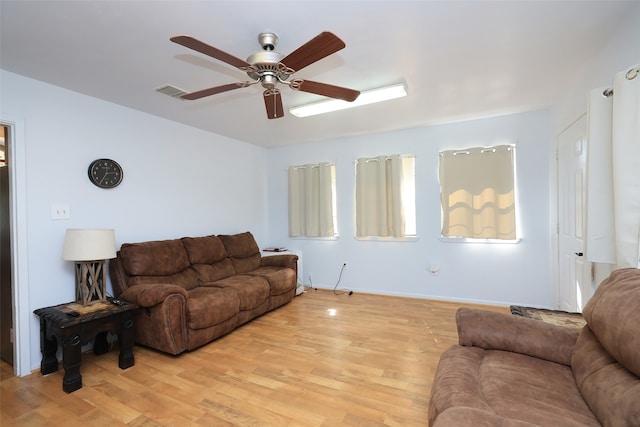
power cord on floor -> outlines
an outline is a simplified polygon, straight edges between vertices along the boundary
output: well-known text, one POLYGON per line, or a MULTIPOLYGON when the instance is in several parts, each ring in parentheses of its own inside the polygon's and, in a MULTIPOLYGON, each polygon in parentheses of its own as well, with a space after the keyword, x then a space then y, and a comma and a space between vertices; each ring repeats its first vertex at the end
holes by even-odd
POLYGON ((338 279, 333 289, 333 293, 337 295, 342 295, 346 294, 351 295, 353 294, 353 291, 349 289, 344 290, 344 292, 340 293, 337 292, 337 288, 341 280, 343 272, 346 269, 347 265, 345 262, 341 267, 338 279))
POLYGON ((309 287, 317 291, 318 289, 318 288, 313 286, 311 275, 309 275, 309 287))

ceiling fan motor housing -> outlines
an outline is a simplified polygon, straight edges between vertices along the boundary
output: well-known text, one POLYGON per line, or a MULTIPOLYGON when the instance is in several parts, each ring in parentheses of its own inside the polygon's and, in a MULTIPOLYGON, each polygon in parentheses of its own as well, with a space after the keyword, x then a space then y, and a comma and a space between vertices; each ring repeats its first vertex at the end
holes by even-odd
POLYGON ((271 88, 279 81, 286 80, 290 74, 286 73, 286 68, 280 65, 280 61, 285 56, 280 53, 273 51, 259 51, 249 56, 246 61, 253 66, 247 71, 247 75, 254 80, 260 80, 263 87, 267 88, 271 88))

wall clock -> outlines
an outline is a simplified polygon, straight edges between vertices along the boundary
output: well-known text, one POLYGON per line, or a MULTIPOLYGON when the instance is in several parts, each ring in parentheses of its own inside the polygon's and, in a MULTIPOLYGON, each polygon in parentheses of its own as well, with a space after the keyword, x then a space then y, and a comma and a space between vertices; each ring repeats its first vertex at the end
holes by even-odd
POLYGON ((123 178, 123 171, 121 166, 116 161, 109 159, 97 159, 90 163, 88 170, 88 175, 91 182, 95 185, 101 188, 113 188, 119 185, 123 178))

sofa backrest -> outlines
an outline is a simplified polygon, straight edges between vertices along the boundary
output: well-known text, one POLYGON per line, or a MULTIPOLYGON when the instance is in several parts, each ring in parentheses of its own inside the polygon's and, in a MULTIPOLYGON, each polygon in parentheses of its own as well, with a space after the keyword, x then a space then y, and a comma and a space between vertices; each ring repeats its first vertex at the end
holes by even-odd
POLYGON ((580 334, 573 353, 571 364, 577 384, 585 400, 603 425, 635 426, 640 424, 640 269, 621 269, 615 271, 599 285, 594 294, 584 308, 583 315, 587 323, 580 334))
POLYGON ((185 237, 178 239, 122 244, 116 258, 110 262, 110 272, 114 291, 118 296, 129 287, 141 284, 176 284, 188 291, 202 284, 216 281, 230 276, 249 272, 260 267, 262 257, 258 246, 250 231, 233 235, 193 237, 185 237))
POLYGON ((256 269, 260 266, 261 260, 261 253, 253 235, 248 232, 231 235, 219 235, 218 237, 221 239, 237 273, 245 273, 256 269))
POLYGON ((636 375, 640 377, 640 269, 631 268, 617 270, 601 283, 583 310, 583 315, 589 327, 607 352, 627 369, 636 375))
POLYGON ((185 237, 181 239, 186 251, 192 267, 198 276, 198 280, 202 283, 212 282, 232 276, 235 272, 231 259, 229 258, 225 247, 222 241, 219 237, 213 235, 202 237, 185 237))
POLYGON ((190 266, 189 258, 181 240, 164 240, 138 243, 126 243, 122 245, 118 254, 118 260, 126 275, 126 288, 140 284, 159 283, 159 284, 172 283, 182 287, 187 290, 193 289, 198 285, 196 272, 190 266))

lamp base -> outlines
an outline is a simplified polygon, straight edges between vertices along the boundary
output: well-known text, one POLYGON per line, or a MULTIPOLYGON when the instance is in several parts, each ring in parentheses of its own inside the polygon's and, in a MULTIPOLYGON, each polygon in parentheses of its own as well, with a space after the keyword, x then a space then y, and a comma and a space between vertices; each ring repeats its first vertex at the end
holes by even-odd
POLYGON ((76 262, 75 268, 76 278, 76 301, 81 304, 86 305, 96 301, 106 301, 106 281, 105 260, 97 261, 82 261, 76 262))

